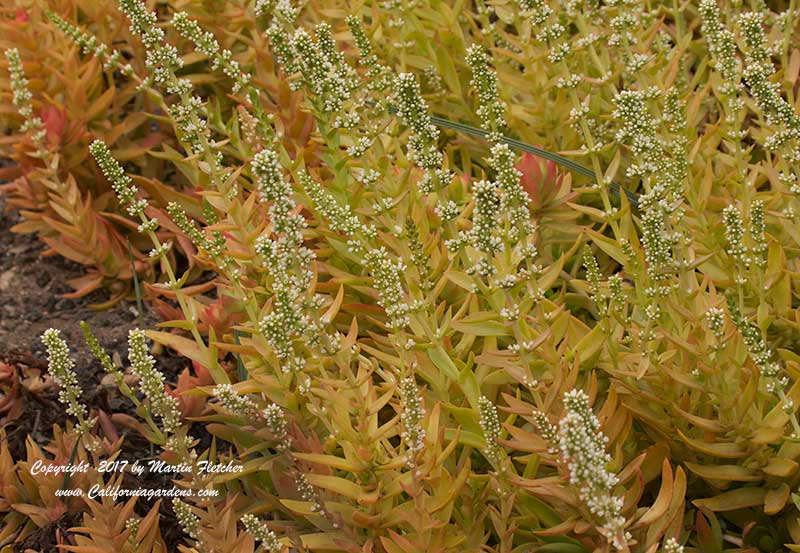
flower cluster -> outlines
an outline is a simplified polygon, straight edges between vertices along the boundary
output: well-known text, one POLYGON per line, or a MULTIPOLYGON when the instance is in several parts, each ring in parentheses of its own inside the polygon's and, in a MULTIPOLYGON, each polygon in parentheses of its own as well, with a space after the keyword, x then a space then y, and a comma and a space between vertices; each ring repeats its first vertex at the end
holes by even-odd
POLYGON ((256 0, 254 10, 257 17, 262 17, 271 12, 276 19, 288 24, 293 22, 298 17, 298 9, 292 5, 291 0, 256 0))
POLYGON ((351 237, 360 231, 369 236, 373 236, 375 232, 371 228, 361 223, 358 217, 354 215, 348 205, 337 202, 335 198, 324 190, 308 173, 302 172, 299 177, 300 183, 309 195, 319 211, 325 217, 332 229, 342 232, 351 237))
POLYGON ((684 553, 684 546, 679 543, 674 537, 671 537, 665 541, 662 549, 664 553, 684 553))
POLYGON ((502 450, 499 442, 501 433, 501 426, 496 407, 491 400, 484 396, 480 396, 478 401, 479 415, 479 423, 485 440, 487 445, 484 452, 488 460, 495 466, 499 465, 502 457, 502 450))
MULTIPOLYGON (((665 220, 665 215, 660 209, 649 209, 642 215, 642 235, 641 239, 647 263, 647 273, 652 282, 663 282, 670 278, 671 270, 674 266, 671 250, 672 242, 666 229, 665 220)), ((668 287, 664 286, 654 292, 663 295, 669 291, 668 287)))
POLYGON ((426 433, 424 429, 421 425, 425 414, 425 410, 416 384, 413 378, 405 377, 399 383, 398 388, 403 409, 401 416, 401 421, 403 425, 401 436, 408 449, 408 464, 413 467, 415 463, 415 455, 424 448, 426 433))
POLYGON ((248 87, 251 79, 250 75, 243 73, 238 63, 232 59, 233 54, 230 50, 222 49, 212 33, 201 29, 197 22, 190 20, 185 12, 178 12, 173 16, 172 24, 184 38, 191 40, 199 51, 210 58, 212 71, 222 67, 223 72, 233 81, 232 91, 235 93, 248 87))
MULTIPOLYGON (((736 56, 736 44, 734 34, 722 24, 716 0, 701 0, 699 10, 702 20, 701 29, 707 40, 710 52, 714 58, 716 67, 725 82, 724 92, 733 97, 728 100, 735 100, 738 88, 740 88, 738 71, 739 65, 736 56)), ((736 103, 729 103, 729 107, 738 107, 736 103)))
POLYGON ((391 83, 390 76, 392 71, 386 66, 378 62, 378 58, 373 51, 372 45, 363 28, 361 19, 353 15, 348 15, 345 20, 352 34, 359 51, 360 63, 367 68, 366 78, 368 79, 368 86, 370 90, 382 91, 388 88, 391 83))
POLYGON ((155 360, 149 353, 144 330, 134 329, 129 332, 128 344, 129 344, 128 356, 133 374, 140 379, 140 390, 149 401, 151 411, 161 418, 164 432, 171 433, 176 431, 180 425, 180 413, 177 399, 166 392, 164 385, 164 377, 162 373, 155 369, 155 360))
MULTIPOLYGON (((266 34, 270 41, 270 46, 274 54, 276 62, 281 66, 287 75, 291 75, 299 71, 295 61, 295 55, 292 43, 292 39, 286 30, 274 20, 271 25, 266 29, 266 34)), ((292 81, 289 86, 293 89, 297 89, 301 84, 296 81, 292 81)))
MULTIPOLYGON (((483 277, 496 275, 498 270, 493 261, 494 255, 507 249, 514 250, 519 243, 521 256, 526 257, 526 252, 535 251, 533 244, 523 239, 531 236, 534 230, 528 206, 531 200, 521 184, 521 174, 515 164, 516 156, 504 141, 500 132, 505 126, 504 116, 505 104, 499 100, 496 74, 489 64, 488 56, 481 47, 474 45, 468 49, 467 61, 472 71, 473 78, 471 83, 479 97, 479 114, 490 131, 488 138, 492 144, 489 165, 496 173, 494 181, 482 180, 471 185, 475 204, 472 216, 472 227, 459 233, 457 237, 446 241, 446 247, 453 252, 469 244, 481 254, 472 266, 466 268, 467 274, 477 274, 483 277)), ((503 275, 498 279, 507 283, 509 278, 516 280, 517 275, 503 275)))
POLYGON ((489 66, 489 58, 481 45, 473 44, 467 49, 466 60, 472 72, 471 86, 475 89, 478 96, 478 102, 477 113, 482 120, 486 129, 491 133, 499 133, 506 127, 504 116, 506 104, 500 100, 496 74, 489 66))
MULTIPOLYGON (((272 115, 264 112, 261 102, 259 88, 253 85, 251 75, 242 71, 238 62, 233 59, 233 53, 227 49, 222 49, 212 33, 203 31, 197 23, 189 19, 185 13, 179 11, 173 18, 172 23, 181 35, 193 42, 197 50, 211 59, 210 70, 220 70, 233 81, 232 92, 237 93, 243 90, 250 104, 249 108, 241 105, 237 107, 242 123, 242 135, 255 151, 261 150, 264 143, 275 143, 279 140, 272 123, 272 115), (253 110, 252 115, 247 109, 253 110)), ((205 131, 205 122, 201 116, 199 100, 188 96, 181 98, 183 107, 190 106, 189 110, 183 109, 180 114, 184 117, 184 126, 188 128, 188 137, 196 129, 201 129, 205 138, 209 136, 205 131)), ((198 134, 197 138, 197 150, 208 150, 198 134)), ((232 197, 237 193, 235 183, 228 191, 228 197, 232 197)), ((217 156, 216 164, 221 165, 217 156)), ((171 109, 180 110, 176 106, 171 109)))
MULTIPOLYGON (((651 112, 647 102, 661 96, 661 91, 656 87, 651 87, 645 90, 623 90, 615 96, 613 116, 621 122, 621 126, 616 135, 617 140, 628 144, 635 160, 626 171, 626 176, 643 178, 652 183, 650 191, 639 199, 639 206, 643 211, 654 207, 666 213, 680 196, 687 169, 685 148, 686 144, 684 139, 678 138, 668 143, 658 139, 658 120, 651 112)), ((669 123, 671 129, 680 129, 685 123, 685 117, 676 92, 672 89, 668 95, 663 120, 669 123)))
POLYGON ((541 436, 545 440, 552 445, 557 442, 558 432, 558 428, 550 422, 546 414, 541 411, 536 410, 532 414, 534 425, 537 431, 541 436))
POLYGON ((119 0, 120 8, 130 21, 130 31, 141 39, 146 49, 146 65, 156 83, 165 87, 169 93, 187 93, 186 86, 190 87, 188 81, 181 83, 176 82, 174 78, 174 72, 182 67, 183 63, 179 56, 176 48, 165 43, 165 34, 163 29, 159 27, 156 14, 148 10, 144 3, 139 0, 119 0))
POLYGON ((441 185, 447 184, 452 176, 442 168, 443 155, 438 146, 439 131, 431 121, 427 104, 421 95, 419 83, 411 73, 400 73, 394 81, 394 99, 398 110, 397 115, 409 128, 411 132, 408 141, 408 156, 414 163, 426 172, 418 185, 420 191, 425 194, 431 193, 441 185))
POLYGON ((88 412, 86 407, 80 400, 82 393, 74 370, 74 363, 69 357, 69 351, 66 342, 61 338, 58 330, 51 328, 45 331, 42 336, 42 341, 47 348, 48 364, 48 371, 59 388, 59 401, 67 407, 67 413, 77 418, 79 422, 78 431, 82 434, 88 432, 91 424, 86 419, 88 412))
MULTIPOLYGON (((638 204, 642 214, 642 243, 647 263, 646 272, 652 284, 645 291, 649 298, 667 295, 672 287, 665 284, 679 266, 672 258, 672 247, 683 239, 679 232, 670 232, 670 217, 681 219, 684 210, 679 205, 688 168, 686 161, 687 142, 679 137, 669 142, 662 142, 657 135, 657 120, 650 112, 646 101, 659 97, 661 93, 656 87, 645 90, 623 90, 615 98, 614 116, 620 119, 622 124, 616 139, 629 143, 637 161, 628 168, 627 175, 643 177, 649 185, 649 191, 640 197, 638 204)), ((668 93, 663 119, 673 131, 685 127, 685 116, 676 91, 672 90, 668 93)), ((649 306, 648 318, 652 321, 656 319, 660 310, 657 304, 649 306)), ((630 245, 624 241, 622 245, 627 257, 636 262, 630 254, 630 245)), ((652 329, 643 336, 647 340, 654 339, 652 329)))
POLYGON ((553 11, 545 0, 517 0, 517 5, 530 17, 531 21, 534 25, 539 25, 546 20, 553 11))
MULTIPOLYGON (((188 145, 190 150, 194 154, 201 154, 208 151, 207 144, 210 139, 210 132, 207 121, 203 115, 204 108, 201 98, 188 94, 188 88, 186 94, 182 94, 182 102, 168 106, 169 114, 179 130, 182 141, 188 145)), ((221 151, 214 158, 214 169, 220 165, 221 151)))
POLYGON ((282 363, 282 370, 287 373, 302 370, 306 363, 305 357, 295 355, 295 349, 294 338, 309 331, 309 320, 302 311, 296 293, 291 292, 285 288, 277 288, 273 300, 272 311, 265 316, 259 323, 258 328, 274 351, 277 357, 282 363))
POLYGON ((500 194, 500 211, 511 227, 508 238, 513 243, 519 241, 522 237, 531 235, 534 230, 528 206, 530 202, 530 198, 521 184, 521 174, 516 167, 516 156, 506 143, 495 143, 490 150, 492 155, 489 161, 490 167, 496 172, 495 183, 500 194))
POLYGON ((584 247, 582 258, 583 264, 586 270, 586 278, 590 285, 592 294, 597 302, 599 300, 600 292, 600 285, 601 273, 596 259, 592 253, 591 249, 588 245, 584 247))
POLYGON ((407 217, 404 226, 404 233, 408 246, 411 251, 411 259, 418 271, 420 278, 419 286, 423 290, 428 290, 432 288, 434 284, 430 277, 431 270, 429 264, 429 258, 420 239, 418 228, 412 217, 407 217))
POLYGON ((240 519, 249 534, 257 541, 261 542, 264 550, 270 553, 278 553, 282 551, 282 547, 278 541, 276 534, 268 528, 268 526, 254 515, 250 514, 245 514, 240 519))
POLYGON ((617 477, 605 468, 612 459, 605 449, 608 439, 601 431, 599 421, 590 408, 588 396, 581 390, 576 389, 565 393, 563 399, 567 414, 559 421, 558 446, 563 460, 569 472, 570 482, 578 488, 581 499, 589 509, 592 514, 602 521, 601 525, 598 529, 616 549, 622 550, 627 548, 627 542, 630 536, 625 530, 625 519, 621 514, 623 502, 622 498, 613 494, 612 490, 618 483, 617 477))
POLYGON ((190 506, 176 497, 172 501, 173 510, 178 521, 183 531, 193 539, 199 539, 200 525, 199 517, 193 512, 190 506))
POLYGON ((293 68, 301 74, 303 83, 308 91, 313 95, 318 106, 323 113, 336 113, 341 111, 358 85, 358 75, 350 65, 346 63, 343 54, 337 50, 333 39, 331 26, 323 21, 315 27, 316 40, 312 40, 311 36, 303 29, 296 30, 289 44, 293 61, 293 68))
POLYGON ((727 296, 728 309, 731 315, 731 319, 741 335, 751 357, 758 368, 764 381, 767 392, 780 395, 789 383, 788 377, 783 372, 778 362, 772 360, 773 352, 766 343, 758 327, 746 320, 738 307, 736 299, 732 293, 727 296))
POLYGON ((718 340, 724 336, 724 324, 725 320, 722 308, 712 307, 706 311, 706 319, 709 327, 718 340))
POLYGON ((73 40, 76 44, 80 46, 84 54, 90 54, 99 59, 103 64, 103 70, 108 71, 119 69, 124 76, 129 76, 133 74, 133 67, 129 64, 120 64, 121 54, 118 50, 109 48, 106 44, 100 43, 96 37, 81 30, 69 23, 53 12, 47 10, 46 15, 62 32, 73 40))
POLYGON ((622 276, 618 274, 614 274, 608 278, 609 298, 611 303, 620 306, 625 303, 625 296, 622 285, 623 281, 622 276))
MULTIPOLYGON (((475 200, 475 205, 473 217, 473 227, 468 232, 469 242, 475 247, 489 256, 495 253, 503 251, 504 245, 501 238, 494 233, 498 223, 500 203, 495 183, 485 180, 480 180, 473 185, 473 192, 475 200)), ((471 268, 481 274, 494 273, 495 269, 490 265, 482 269, 480 268, 471 268)))
MULTIPOLYGON (((774 67, 771 61, 771 54, 763 28, 763 13, 757 11, 742 14, 738 19, 746 45, 745 56, 745 66, 743 75, 751 94, 756 101, 767 123, 771 125, 781 125, 785 127, 766 139, 765 147, 776 152, 779 147, 790 141, 800 139, 800 120, 791 104, 784 99, 780 93, 780 85, 771 81, 770 77, 774 72, 774 67)), ((789 161, 800 161, 800 148, 786 153, 789 161)))
POLYGON ((459 208, 455 201, 451 200, 447 200, 446 202, 439 202, 434 209, 436 215, 446 222, 451 221, 457 218, 460 212, 459 208))
POLYGON ((741 214, 735 206, 731 205, 723 209, 723 223, 725 230, 726 239, 728 244, 727 253, 734 259, 742 262, 748 265, 749 259, 747 256, 748 249, 744 242, 745 229, 743 223, 741 214))
POLYGON ((763 200, 757 199, 752 202, 749 215, 749 233, 753 244, 751 248, 753 256, 753 263, 759 267, 763 267, 767 264, 766 253, 768 248, 766 235, 765 206, 763 200))
POLYGON ((411 323, 408 314, 411 308, 405 300, 405 295, 402 283, 402 275, 406 272, 406 267, 401 260, 393 263, 384 245, 379 248, 367 251, 364 256, 364 262, 373 278, 375 287, 379 294, 378 303, 385 311, 390 320, 390 324, 392 328, 398 329, 411 323))
POLYGON ((12 97, 12 102, 17 109, 18 113, 23 117, 25 121, 20 129, 23 132, 34 131, 31 137, 34 142, 40 150, 43 149, 43 141, 46 132, 40 117, 34 117, 31 101, 33 96, 28 87, 28 81, 25 75, 18 49, 14 48, 4 51, 9 65, 9 71, 11 79, 12 97))
POLYGON ((274 403, 272 403, 261 411, 260 415, 266 423, 267 427, 273 435, 277 441, 279 450, 284 450, 288 448, 290 444, 290 439, 288 435, 288 423, 286 419, 282 408, 274 403))
MULTIPOLYGON (((194 222, 189 219, 186 213, 178 203, 173 201, 168 203, 166 209, 172 220, 189 238, 193 244, 199 248, 204 250, 213 257, 220 257, 225 248, 226 242, 224 235, 219 231, 212 231, 212 238, 208 238, 205 234, 198 229, 194 222)), ((220 266, 225 266, 230 261, 226 259, 219 259, 220 266)))
POLYGON ((105 177, 109 180, 121 205, 126 206, 129 214, 133 217, 137 218, 143 216, 144 212, 148 205, 147 201, 143 199, 136 200, 136 195, 138 190, 117 160, 112 156, 108 147, 102 140, 98 139, 90 144, 89 149, 105 177))
MULTIPOLYGON (((141 0, 120 0, 120 7, 131 22, 130 31, 140 37, 146 49, 146 66, 149 71, 149 77, 145 84, 151 79, 169 94, 176 94, 181 99, 179 103, 168 106, 168 112, 180 132, 182 139, 194 154, 207 154, 210 165, 209 170, 213 175, 220 164, 221 152, 214 153, 208 146, 210 135, 207 121, 203 115, 203 104, 200 98, 191 94, 192 86, 188 79, 176 77, 176 72, 184 65, 175 47, 165 42, 165 31, 157 25, 158 20, 156 14, 148 10, 141 0)), ((207 38, 197 37, 201 41, 208 42, 207 38)), ((180 26, 180 16, 177 22, 180 26)))
POLYGON ((256 154, 251 164, 251 168, 263 200, 270 203, 268 210, 272 224, 272 230, 257 238, 255 248, 257 253, 262 256, 265 268, 272 279, 272 287, 275 294, 272 311, 259 324, 260 329, 276 352, 277 357, 285 363, 283 367, 285 371, 301 370, 305 363, 302 357, 295 355, 294 337, 305 334, 311 337, 319 336, 320 331, 305 312, 303 299, 313 277, 310 267, 314 257, 313 252, 303 245, 302 229, 306 226, 305 220, 296 210, 296 204, 292 198, 292 188, 283 175, 277 153, 265 148, 256 154))
MULTIPOLYGON (((298 492, 303 501, 311 503, 309 510, 331 520, 332 514, 326 508, 322 500, 314 487, 308 480, 305 474, 298 471, 295 475, 295 484, 298 492)), ((334 522, 334 528, 339 523, 334 522)))
POLYGON ((243 417, 250 418, 255 417, 258 410, 257 405, 248 397, 239 395, 232 385, 228 384, 217 384, 212 391, 212 395, 217 398, 225 409, 230 412, 243 417))
POLYGON ((256 179, 256 184, 263 200, 271 203, 269 210, 274 232, 285 237, 285 239, 291 247, 298 247, 302 242, 301 229, 305 227, 305 220, 301 215, 292 212, 297 207, 292 197, 292 188, 283 176, 283 172, 276 152, 265 149, 256 154, 251 163, 251 170, 256 179))
MULTIPOLYGON (((647 262, 647 275, 654 284, 662 283, 670 278, 677 266, 672 257, 672 246, 680 242, 682 235, 669 230, 670 216, 680 218, 683 212, 679 205, 688 168, 686 161, 686 141, 679 138, 668 142, 660 140, 658 134, 658 120, 650 111, 648 101, 661 96, 661 91, 654 87, 644 90, 623 90, 613 99, 616 107, 613 116, 621 121, 621 126, 616 135, 618 141, 629 143, 635 162, 628 167, 627 175, 642 177, 649 186, 649 191, 639 199, 639 207, 642 211, 642 242, 647 262)), ((675 90, 668 92, 663 120, 668 123, 670 129, 679 130, 685 125, 685 116, 675 90)), ((669 286, 651 287, 648 296, 663 295, 669 292, 669 286)))
POLYGON ((636 163, 630 165, 627 171, 628 176, 642 176, 656 172, 658 168, 658 160, 661 154, 661 148, 656 135, 656 120, 648 110, 646 102, 647 94, 639 90, 623 90, 613 99, 616 107, 612 115, 623 123, 615 138, 620 142, 628 142, 636 163))
POLYGON ((108 354, 91 331, 89 327, 84 321, 80 321, 79 325, 88 347, 93 356, 101 363, 107 373, 114 377, 118 385, 123 385, 123 375, 119 368, 115 366, 108 354))
POLYGON ((127 542, 132 545, 137 545, 136 538, 140 527, 141 519, 131 517, 125 521, 125 529, 130 532, 128 537, 127 542))

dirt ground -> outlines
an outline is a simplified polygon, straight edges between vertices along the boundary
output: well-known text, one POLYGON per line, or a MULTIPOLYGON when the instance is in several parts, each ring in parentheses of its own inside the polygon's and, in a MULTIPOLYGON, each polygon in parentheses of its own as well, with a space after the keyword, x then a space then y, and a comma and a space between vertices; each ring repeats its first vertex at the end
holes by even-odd
MULTIPOLYGON (((88 305, 106 300, 105 291, 98 291, 80 299, 66 299, 59 296, 72 290, 66 282, 83 274, 81 266, 59 256, 43 257, 44 245, 33 235, 14 234, 9 229, 20 220, 18 213, 4 211, 4 201, 0 195, 0 354, 23 354, 44 358, 45 349, 40 339, 41 334, 50 326, 59 329, 72 350, 78 374, 91 363, 92 358, 84 343, 78 323, 82 320, 87 322, 103 345, 110 351, 125 351, 128 331, 139 326, 135 302, 122 302, 105 311, 91 310, 88 305)), ((146 326, 154 326, 156 319, 145 311, 144 320, 146 326)))
MULTIPOLYGON (((9 229, 21 220, 17 213, 6 211, 2 195, 0 195, 0 368, 12 368, 19 379, 35 374, 45 374, 47 367, 45 348, 40 338, 47 328, 53 327, 61 330, 62 336, 69 344, 86 404, 110 412, 133 412, 129 401, 99 384, 105 373, 99 363, 93 359, 85 344, 79 325, 79 321, 86 321, 107 351, 126 361, 128 331, 140 325, 135 302, 121 302, 109 309, 101 311, 91 309, 89 305, 107 300, 105 292, 99 291, 78 299, 66 299, 60 295, 72 291, 66 281, 84 274, 81 266, 58 256, 42 257, 45 246, 33 235, 14 234, 9 229)), ((25 441, 27 437, 44 446, 52 435, 52 424, 64 425, 67 418, 64 408, 57 400, 57 390, 53 387, 38 393, 22 392, 24 411, 10 421, 0 411, 0 427, 6 434, 8 450, 15 461, 26 457, 25 441)), ((69 528, 80 525, 82 514, 68 511, 57 523, 36 530, 14 546, 14 552, 57 552, 56 533, 64 534, 69 528)), ((164 372, 168 383, 174 383, 177 374, 189 363, 166 350, 158 358, 158 368, 164 372)), ((162 505, 162 534, 168 545, 174 545, 182 534, 167 502, 162 505)), ((149 445, 139 435, 127 434, 122 453, 130 457, 147 450, 149 445)), ((158 320, 144 307, 143 320, 145 328, 153 328, 158 320)), ((168 484, 167 478, 153 476, 153 481, 138 483, 145 486, 162 487, 168 484)), ((4 390, 0 387, 0 401, 4 390)))

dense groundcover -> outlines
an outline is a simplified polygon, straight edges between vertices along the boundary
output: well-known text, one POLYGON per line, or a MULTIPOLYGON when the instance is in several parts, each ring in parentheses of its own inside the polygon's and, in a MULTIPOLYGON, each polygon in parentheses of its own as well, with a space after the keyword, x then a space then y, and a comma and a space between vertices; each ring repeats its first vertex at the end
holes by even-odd
POLYGON ((800 180, 800 8, 795 1, 668 0, 307 0, 9 0, 0 10, 0 89, 2 229, 0 267, 0 496, 0 552, 486 552, 507 553, 800 551, 800 180))

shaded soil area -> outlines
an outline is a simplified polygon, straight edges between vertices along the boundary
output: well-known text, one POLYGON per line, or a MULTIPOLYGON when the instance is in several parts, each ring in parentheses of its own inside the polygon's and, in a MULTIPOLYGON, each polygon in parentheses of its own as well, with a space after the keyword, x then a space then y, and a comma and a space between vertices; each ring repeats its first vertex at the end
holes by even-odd
MULTIPOLYGON (((110 351, 125 350, 128 331, 139 326, 135 303, 121 302, 109 309, 102 311, 92 310, 89 305, 106 300, 105 291, 99 290, 83 298, 66 299, 59 296, 72 291, 66 281, 84 274, 81 266, 59 256, 43 257, 44 245, 33 235, 23 235, 12 233, 9 228, 22 220, 16 212, 4 212, 4 201, 0 195, 0 352, 30 354, 44 359, 45 349, 40 339, 41 334, 49 327, 58 328, 73 351, 73 356, 78 374, 92 363, 92 358, 84 343, 78 323, 82 320, 87 322, 102 344, 110 351)), ((144 324, 153 327, 157 320, 149 313, 144 313, 144 324)))
MULTIPOLYGON (((105 292, 98 291, 79 299, 62 298, 72 289, 66 282, 83 274, 82 266, 58 256, 42 256, 45 247, 35 236, 11 233, 10 228, 21 220, 17 213, 5 211, 4 199, 0 194, 0 431, 5 432, 4 441, 14 461, 26 458, 26 439, 30 438, 42 447, 50 442, 54 423, 64 428, 68 417, 63 406, 58 401, 58 389, 38 381, 47 372, 46 349, 39 338, 49 327, 58 328, 70 347, 85 404, 106 413, 124 413, 135 416, 132 403, 118 393, 115 387, 101 384, 106 373, 86 347, 79 325, 80 321, 86 321, 100 342, 116 360, 126 367, 128 331, 141 326, 134 302, 121 302, 107 310, 97 311, 88 306, 107 300, 105 292)), ((64 544, 72 544, 67 529, 82 525, 82 512, 70 511, 52 524, 36 529, 12 547, 15 552, 57 552, 59 539, 64 544)), ((127 459, 151 457, 150 443, 137 433, 118 427, 119 434, 125 436, 120 457, 127 459)), ((169 551, 173 551, 182 534, 167 499, 161 506, 161 531, 169 551)), ((164 373, 169 384, 174 385, 178 374, 189 363, 166 349, 157 358, 159 370, 164 373)), ((142 477, 128 487, 167 488, 172 486, 169 476, 146 471, 142 477)), ((154 328, 158 318, 146 311, 142 317, 145 328, 154 328)), ((143 516, 153 502, 143 498, 137 502, 137 513, 143 516)), ((210 443, 211 437, 197 428, 192 431, 202 444, 210 443)))

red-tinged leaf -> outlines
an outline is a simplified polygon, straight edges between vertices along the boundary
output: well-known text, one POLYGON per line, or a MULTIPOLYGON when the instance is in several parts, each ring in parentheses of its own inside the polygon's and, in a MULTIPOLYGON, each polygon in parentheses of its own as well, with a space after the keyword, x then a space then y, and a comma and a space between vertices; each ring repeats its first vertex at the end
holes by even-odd
POLYGON ((335 318, 339 311, 341 307, 344 296, 344 286, 340 285, 339 289, 335 298, 333 302, 326 311, 321 318, 324 323, 330 323, 335 318))
POLYGON ((573 531, 575 528, 577 521, 576 519, 570 519, 544 530, 533 530, 533 533, 540 536, 558 536, 565 535, 573 531))
POLYGON ((98 289, 103 285, 104 279, 102 274, 87 274, 89 275, 68 281, 69 284, 74 288, 74 292, 62 294, 61 297, 69 299, 75 299, 85 296, 98 289))
POLYGON ((523 429, 515 426, 505 425, 504 427, 515 440, 506 442, 506 444, 512 447, 517 451, 539 453, 547 450, 549 446, 548 442, 535 433, 523 429))
POLYGON ((36 220, 29 219, 14 225, 10 228, 11 232, 18 234, 24 234, 40 232, 47 230, 47 226, 36 220))
POLYGON ((639 519, 635 524, 634 528, 648 526, 663 516, 667 511, 672 501, 673 481, 673 475, 670 463, 668 459, 664 459, 662 467, 661 487, 655 501, 652 505, 639 519))
POLYGON ((618 475, 618 480, 620 484, 623 484, 635 475, 641 472, 641 468, 647 458, 647 453, 643 452, 627 464, 624 468, 618 475))
POLYGON ((698 511, 696 518, 696 527, 699 544, 703 553, 721 553, 723 545, 721 532, 718 531, 718 523, 714 517, 713 521, 715 524, 711 525, 704 514, 698 511))
POLYGON ((65 128, 67 121, 66 111, 62 108, 58 108, 50 104, 42 110, 41 116, 47 135, 48 140, 54 144, 60 144, 63 138, 65 128))
POLYGON ((388 553, 406 553, 420 550, 417 546, 404 537, 389 529, 390 539, 381 535, 381 542, 386 549, 388 553))
POLYGON ((129 291, 130 290, 126 287, 119 292, 111 296, 107 301, 103 302, 89 304, 89 308, 93 310, 100 311, 107 309, 114 306, 125 298, 129 291))
POLYGON ((54 251, 58 253, 59 255, 83 265, 92 265, 94 260, 90 256, 78 251, 67 245, 60 239, 56 239, 47 237, 41 237, 41 240, 47 244, 54 251))

